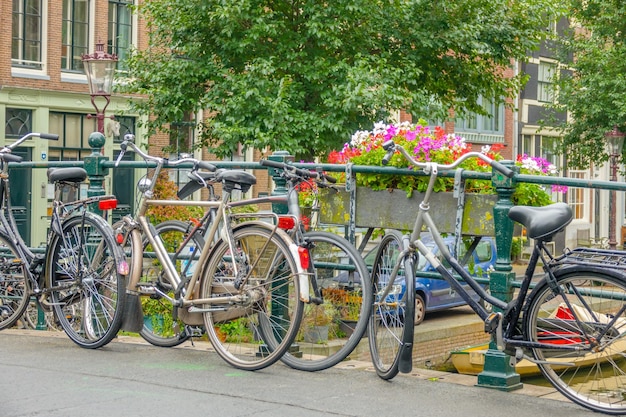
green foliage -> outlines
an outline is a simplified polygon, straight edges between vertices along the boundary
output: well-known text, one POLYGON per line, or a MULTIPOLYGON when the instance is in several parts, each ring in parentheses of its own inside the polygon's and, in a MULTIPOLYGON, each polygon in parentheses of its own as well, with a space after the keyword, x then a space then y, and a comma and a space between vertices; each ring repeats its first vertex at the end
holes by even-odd
MULTIPOLYGON (((593 164, 596 165, 608 160, 609 156, 605 148, 606 144, 605 133, 616 127, 626 133, 626 44, 623 37, 626 32, 626 3, 618 1, 594 0, 571 0, 568 4, 569 18, 586 29, 582 32, 579 27, 564 34, 555 45, 560 58, 568 70, 561 72, 558 82, 558 101, 551 108, 558 111, 568 111, 570 117, 559 125, 564 135, 563 150, 568 156, 568 164, 573 167, 586 168, 593 164)), ((554 120, 548 119, 546 123, 554 124, 554 120)))
POLYGON ((517 93, 525 80, 524 74, 509 78, 505 73, 513 59, 524 60, 545 35, 545 17, 551 15, 553 1, 545 0, 506 1, 502 0, 436 0, 404 2, 353 1, 281 0, 271 2, 252 0, 226 2, 215 0, 145 0, 138 8, 149 29, 149 48, 130 57, 121 92, 142 94, 143 99, 131 101, 131 110, 154 116, 147 121, 149 135, 166 128, 168 123, 184 120, 184 115, 204 108, 212 118, 198 124, 201 140, 219 156, 230 155, 241 144, 259 149, 286 150, 303 158, 322 154, 341 145, 345 136, 375 120, 389 120, 391 112, 401 108, 411 114, 443 119, 451 107, 461 114, 467 110, 485 113, 476 103, 482 97, 498 102, 517 93))

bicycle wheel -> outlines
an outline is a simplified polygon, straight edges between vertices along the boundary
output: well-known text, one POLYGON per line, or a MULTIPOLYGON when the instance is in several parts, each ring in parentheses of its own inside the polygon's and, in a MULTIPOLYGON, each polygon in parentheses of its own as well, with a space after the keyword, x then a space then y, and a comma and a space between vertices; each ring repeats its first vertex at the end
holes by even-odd
POLYGON ((4 236, 0 234, 0 330, 12 327, 22 317, 30 302, 30 284, 25 265, 18 254, 14 245, 4 236))
POLYGON ((626 281, 623 274, 613 271, 590 270, 566 272, 558 276, 555 284, 548 283, 545 279, 539 283, 530 296, 524 322, 524 335, 529 341, 542 343, 548 347, 531 349, 544 377, 559 391, 573 402, 595 411, 610 414, 622 414, 626 412, 626 281))
MULTIPOLYGON (((284 354, 281 361, 294 368, 306 371, 316 371, 326 369, 335 365, 350 355, 359 343, 367 328, 372 302, 372 289, 366 264, 353 245, 343 238, 330 232, 318 231, 304 234, 305 240, 310 244, 311 280, 315 279, 323 301, 321 305, 309 304, 305 305, 301 326, 296 340, 299 349, 297 353, 290 350, 284 354), (317 324, 322 324, 325 330, 319 331, 317 324)), ((314 295, 312 287, 309 294, 314 295)))
MULTIPOLYGON (((173 314, 176 307, 168 300, 157 294, 142 295, 142 305, 144 312, 144 325, 139 334, 148 342, 158 347, 173 347, 181 344, 191 337, 190 328, 173 314)), ((188 257, 198 256, 203 246, 203 239, 199 236, 193 235, 186 245, 185 243, 192 225, 178 220, 170 220, 158 224, 155 228, 166 248, 168 253, 181 277, 191 276, 195 267, 195 262, 188 257)), ((145 259, 144 264, 144 273, 139 284, 157 288, 175 299, 176 286, 169 281, 163 272, 157 259, 151 257, 152 247, 146 242, 144 248, 145 259)))
POLYGON ((398 272, 397 277, 388 294, 383 296, 389 280, 403 246, 401 233, 388 230, 382 239, 373 264, 371 276, 374 298, 374 305, 369 322, 368 331, 370 351, 373 363, 377 373, 382 379, 390 379, 396 376, 399 371, 400 358, 407 335, 405 333, 409 331, 412 337, 412 330, 405 326, 406 315, 412 315, 414 308, 414 280, 406 278, 413 277, 413 273, 405 274, 406 264, 398 272))
POLYGON ((54 313, 57 320, 68 336, 78 345, 85 348, 96 348, 106 345, 116 336, 122 323, 124 302, 126 293, 124 276, 118 272, 117 265, 125 261, 120 249, 115 241, 111 227, 102 218, 90 212, 66 218, 61 224, 62 234, 54 236, 48 248, 47 280, 54 313))
POLYGON ((201 279, 200 298, 212 297, 225 300, 202 305, 205 327, 214 349, 227 363, 239 369, 256 370, 264 368, 276 362, 288 349, 296 336, 302 316, 303 304, 299 297, 298 267, 289 248, 290 238, 281 232, 275 233, 266 226, 255 224, 237 227, 233 232, 234 254, 226 241, 221 241, 213 248, 201 279))

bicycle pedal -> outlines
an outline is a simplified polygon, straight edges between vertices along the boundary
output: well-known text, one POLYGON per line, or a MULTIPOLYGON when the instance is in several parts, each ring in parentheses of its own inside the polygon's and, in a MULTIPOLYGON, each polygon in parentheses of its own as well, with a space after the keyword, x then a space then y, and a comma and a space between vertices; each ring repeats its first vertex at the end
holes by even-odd
POLYGON ((486 333, 493 334, 497 329, 499 327, 502 316, 502 314, 498 312, 493 312, 489 314, 489 316, 485 319, 484 326, 484 330, 486 333))

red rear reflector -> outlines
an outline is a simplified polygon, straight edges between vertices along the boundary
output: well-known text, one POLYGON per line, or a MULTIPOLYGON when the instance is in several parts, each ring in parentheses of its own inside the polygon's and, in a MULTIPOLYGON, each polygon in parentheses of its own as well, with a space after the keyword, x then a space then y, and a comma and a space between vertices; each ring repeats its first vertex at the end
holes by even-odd
POLYGON ((108 210, 113 209, 117 207, 117 200, 115 199, 109 199, 105 200, 101 200, 98 202, 98 206, 100 210, 108 210))
POLYGON ((294 217, 290 216, 286 216, 284 217, 279 217, 278 220, 278 227, 284 230, 290 230, 294 228, 295 226, 295 221, 294 217))
POLYGON ((298 253, 300 258, 300 262, 303 269, 308 269, 310 264, 310 255, 308 249, 307 249, 303 247, 298 247, 298 253))
POLYGON ((120 233, 117 233, 116 236, 116 242, 121 245, 122 244, 124 243, 124 234, 120 233))

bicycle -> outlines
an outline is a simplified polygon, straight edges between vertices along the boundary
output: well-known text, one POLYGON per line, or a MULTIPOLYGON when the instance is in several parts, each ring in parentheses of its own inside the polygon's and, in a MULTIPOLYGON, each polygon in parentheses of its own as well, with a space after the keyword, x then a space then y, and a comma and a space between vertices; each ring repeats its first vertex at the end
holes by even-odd
POLYGON ((119 163, 128 147, 155 169, 140 182, 141 191, 136 216, 124 216, 122 227, 118 227, 119 236, 130 252, 131 272, 128 290, 139 295, 143 300, 158 299, 171 303, 171 317, 194 326, 199 317, 215 350, 228 364, 240 369, 255 370, 264 368, 279 360, 296 336, 303 310, 303 300, 308 300, 308 286, 300 285, 309 281, 301 262, 307 260, 305 250, 296 246, 291 239, 279 226, 274 214, 253 221, 250 214, 238 224, 233 222, 242 217, 231 213, 230 196, 235 189, 245 192, 257 181, 254 176, 244 171, 217 171, 214 179, 222 184, 222 199, 218 201, 190 201, 156 200, 152 198, 156 180, 162 169, 187 164, 193 165, 192 174, 203 181, 206 170, 215 171, 215 165, 188 157, 171 162, 164 158, 148 155, 135 145, 133 134, 127 134, 120 146, 119 163), (160 236, 146 214, 150 206, 200 206, 215 209, 216 217, 207 233, 205 245, 201 249, 192 274, 180 274, 180 261, 171 258, 160 236), (155 253, 156 259, 151 258, 144 248, 148 248, 155 253))
MULTIPOLYGON (((362 284, 369 281, 369 272, 363 260, 352 244, 342 237, 327 231, 306 231, 303 223, 299 221, 301 217, 298 202, 298 185, 312 180, 319 186, 329 186, 328 182, 334 179, 313 171, 303 170, 281 162, 261 160, 261 164, 275 170, 277 175, 285 179, 288 191, 286 195, 253 198, 230 203, 233 208, 266 203, 278 203, 287 204, 289 212, 278 221, 293 220, 293 224, 285 228, 298 246, 307 248, 311 259, 309 267, 311 302, 305 306, 302 320, 296 341, 298 350, 289 349, 280 360, 294 368, 306 371, 316 371, 329 368, 344 360, 355 348, 366 331, 372 300, 371 286, 362 284), (313 342, 303 341, 307 326, 322 322, 328 314, 330 318, 328 339, 322 335, 313 333, 313 342)), ((188 222, 177 220, 167 220, 154 228, 167 244, 168 253, 182 276, 191 274, 200 250, 204 245, 206 233, 216 218, 215 208, 209 208, 201 219, 194 219, 188 222)), ((153 345, 165 347, 175 346, 204 331, 200 328, 167 318, 167 326, 146 325, 140 334, 153 345)), ((192 173, 188 181, 177 194, 182 200, 203 187, 208 190, 207 201, 217 201, 213 185, 215 173, 198 174, 192 173)))
POLYGON ((58 135, 38 133, 30 133, 0 149, 0 202, 2 206, 0 212, 0 329, 10 328, 22 317, 30 304, 31 296, 35 297, 39 306, 54 313, 56 320, 71 339, 80 346, 86 348, 98 348, 110 342, 117 334, 122 324, 125 298, 125 276, 129 269, 120 247, 115 241, 112 227, 101 217, 87 210, 90 205, 97 204, 101 210, 113 209, 117 200, 111 196, 99 196, 64 202, 62 198, 65 190, 77 195, 78 187, 88 176, 83 168, 58 168, 48 170, 48 180, 55 185, 55 191, 45 254, 34 254, 21 237, 11 210, 9 179, 9 162, 18 163, 23 159, 10 152, 31 137, 58 140, 58 135))
POLYGON ((485 329, 499 350, 511 355, 512 365, 524 358, 537 364, 543 375, 556 389, 573 402, 592 410, 609 414, 623 414, 626 410, 626 362, 624 357, 626 328, 626 270, 623 252, 588 249, 567 250, 560 256, 553 256, 546 247, 554 235, 565 228, 572 220, 572 211, 566 203, 557 203, 544 207, 515 206, 510 209, 508 217, 526 227, 528 237, 535 240, 534 248, 518 292, 509 303, 487 293, 448 251, 429 213, 429 200, 439 171, 453 169, 469 158, 479 158, 507 177, 514 177, 514 172, 483 154, 475 152, 466 153, 450 165, 417 161, 401 147, 388 140, 383 146, 386 151, 383 164, 397 151, 413 165, 423 170, 429 177, 429 183, 418 212, 412 232, 400 241, 392 237, 383 240, 373 266, 372 279, 375 290, 375 305, 369 325, 370 348, 374 365, 379 376, 385 379, 393 378, 397 372, 410 372, 413 337, 414 274, 418 256, 424 256, 450 284, 485 323, 485 329), (419 239, 423 225, 430 231, 440 251, 451 268, 447 270, 419 239), (462 284, 453 277, 452 270, 482 299, 495 308, 490 312, 470 296, 462 284), (540 260, 544 266, 545 276, 537 283, 531 283, 535 268, 540 260), (407 291, 401 295, 402 280, 407 291))

